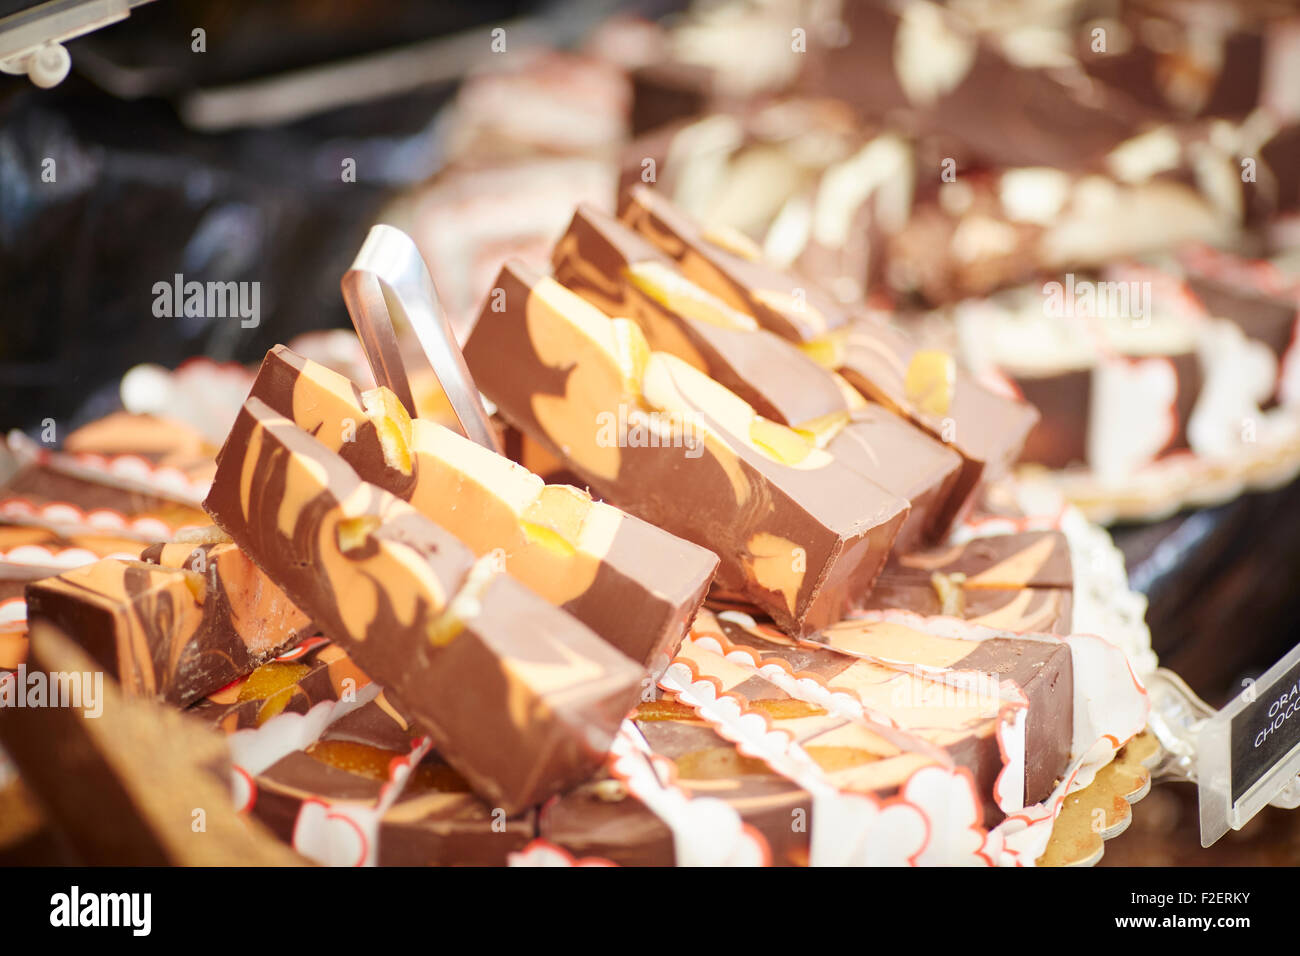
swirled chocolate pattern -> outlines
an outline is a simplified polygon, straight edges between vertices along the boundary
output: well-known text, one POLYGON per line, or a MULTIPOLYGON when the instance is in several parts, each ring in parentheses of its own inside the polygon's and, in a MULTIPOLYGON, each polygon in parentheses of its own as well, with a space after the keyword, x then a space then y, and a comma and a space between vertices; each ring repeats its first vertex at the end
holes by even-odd
POLYGON ((465 349, 476 382, 507 420, 555 454, 609 501, 671 532, 715 551, 721 560, 716 583, 757 603, 786 629, 804 634, 837 620, 870 589, 909 510, 908 503, 819 447, 815 433, 804 434, 757 415, 742 399, 677 357, 650 350, 638 327, 625 319, 611 319, 553 280, 509 262, 498 277, 499 299, 489 300, 465 349))
POLYGON ((500 553, 508 572, 549 601, 565 609, 633 659, 651 666, 666 664, 703 599, 718 560, 711 552, 590 497, 586 492, 568 485, 547 485, 528 470, 429 420, 410 420, 391 392, 381 388, 363 393, 341 375, 280 345, 267 353, 251 392, 342 456, 363 478, 406 500, 479 554, 500 553))
POLYGON ((575 619, 499 571, 491 559, 476 560, 467 547, 406 503, 378 487, 362 481, 343 459, 257 398, 248 399, 224 447, 212 491, 205 505, 217 523, 333 638, 428 731, 439 751, 481 797, 513 814, 586 777, 600 763, 619 723, 636 698, 644 672, 575 619))

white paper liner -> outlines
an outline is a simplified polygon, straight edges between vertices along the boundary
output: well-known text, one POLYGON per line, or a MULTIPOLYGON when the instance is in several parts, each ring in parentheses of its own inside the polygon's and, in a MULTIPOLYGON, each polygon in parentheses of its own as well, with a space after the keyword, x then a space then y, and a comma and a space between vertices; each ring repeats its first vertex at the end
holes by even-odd
POLYGON ((0 602, 0 631, 24 627, 27 620, 27 607, 25 598, 15 597, 0 602))
POLYGON ((611 747, 610 773, 623 783, 629 793, 636 797, 669 828, 673 837, 676 866, 763 866, 771 864, 766 842, 753 828, 745 824, 739 813, 725 801, 710 797, 695 797, 676 783, 676 770, 671 761, 653 753, 633 723, 625 719, 611 747))
POLYGON ((171 524, 155 516, 149 515, 130 517, 111 509, 98 509, 84 510, 76 505, 64 502, 53 502, 35 505, 24 499, 12 497, 0 500, 0 522, 42 528, 65 535, 86 534, 110 535, 137 539, 147 542, 169 541, 182 531, 204 527, 203 524, 171 524))
POLYGON ((1232 453, 1210 458, 1181 452, 1159 460, 1115 483, 1104 484, 1089 470, 1050 472, 1034 467, 1021 468, 1017 479, 1025 485, 1041 484, 1060 493, 1090 519, 1103 525, 1124 521, 1157 521, 1190 507, 1207 507, 1223 504, 1247 492, 1272 490, 1286 485, 1300 475, 1300 422, 1290 417, 1295 413, 1276 410, 1261 415, 1255 441, 1238 445, 1232 453))
POLYGON ((1106 356, 1094 368, 1088 415, 1087 456, 1094 472, 1106 481, 1115 481, 1152 461, 1177 436, 1178 424, 1175 410, 1178 391, 1177 373, 1172 362, 1162 357, 1136 359, 1106 356))
POLYGON ((784 730, 773 729, 764 714, 745 710, 736 697, 720 692, 712 679, 697 677, 689 663, 677 658, 661 678, 660 686, 692 709, 721 736, 735 744, 742 754, 764 760, 773 770, 808 791, 813 797, 810 864, 816 866, 881 865, 985 865, 994 859, 987 835, 972 829, 983 815, 970 774, 963 769, 928 766, 910 776, 895 799, 881 800, 870 794, 841 792, 818 765, 784 730), (946 841, 948 833, 971 831, 968 839, 946 841))
POLYGON ((12 430, 7 437, 8 448, 21 463, 39 465, 73 477, 125 490, 141 492, 199 508, 210 489, 211 480, 195 480, 176 467, 156 465, 137 455, 127 454, 108 456, 89 453, 67 453, 44 447, 20 431, 12 430))
MULTIPOLYGON (((378 861, 378 835, 382 817, 400 796, 416 764, 433 748, 430 738, 420 738, 406 757, 392 761, 390 775, 373 804, 361 801, 332 801, 321 798, 306 798, 300 806, 292 837, 293 848, 309 859, 327 866, 375 866, 378 861)), ((236 809, 247 813, 256 801, 256 776, 283 758, 316 742, 331 724, 379 696, 379 685, 370 683, 358 689, 352 700, 319 702, 305 714, 282 713, 259 727, 236 732, 229 739, 232 762, 232 786, 236 809)))
MULTIPOLYGON (((688 654, 674 659, 659 685, 691 708, 720 735, 814 795, 811 865, 1032 865, 1046 849, 1056 817, 1068 795, 1090 784, 1123 743, 1145 728, 1149 700, 1123 651, 1092 635, 1055 636, 1014 634, 950 618, 925 618, 902 610, 871 613, 934 635, 978 642, 997 637, 1068 643, 1071 651, 1075 698, 1071 764, 1052 794, 1039 805, 1013 809, 992 831, 983 830, 980 802, 968 770, 930 765, 916 771, 904 782, 897 797, 882 801, 871 795, 841 792, 789 734, 773 727, 763 714, 745 709, 739 698, 719 691, 716 681, 699 675, 689 658, 723 650, 708 634, 688 639, 688 654)), ((1001 723, 998 739, 1006 770, 1019 764, 1019 773, 999 777, 1000 802, 1013 805, 1012 786, 1023 794, 1024 707, 1011 711, 1012 724, 1001 723)), ((855 708, 829 694, 815 681, 805 678, 786 683, 787 693, 810 702, 825 700, 851 719, 855 708)), ((727 661, 775 675, 779 665, 760 665, 752 654, 732 653, 727 661)))
POLYGON ((565 849, 541 838, 532 840, 523 850, 508 854, 508 866, 513 867, 607 867, 616 865, 607 860, 596 858, 576 858, 565 849))
MULTIPOLYGON (((30 544, 0 552, 0 565, 13 566, 24 569, 41 570, 52 576, 99 561, 101 556, 85 548, 73 547, 54 550, 42 545, 30 544)), ((118 551, 107 554, 102 557, 128 560, 139 560, 139 552, 118 551)))

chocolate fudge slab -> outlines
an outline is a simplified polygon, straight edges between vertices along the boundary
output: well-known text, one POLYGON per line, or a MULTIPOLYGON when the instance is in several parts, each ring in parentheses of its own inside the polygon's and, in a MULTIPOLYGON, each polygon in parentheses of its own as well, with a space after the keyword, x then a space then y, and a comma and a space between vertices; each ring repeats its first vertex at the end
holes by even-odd
POLYGON ((390 392, 378 389, 363 393, 342 376, 279 345, 268 352, 250 393, 339 453, 363 478, 406 500, 479 554, 502 553, 507 571, 556 606, 561 606, 633 659, 648 665, 657 660, 665 664, 701 603, 717 564, 716 555, 623 512, 572 486, 550 486, 524 468, 429 420, 409 419, 390 392))
POLYGON ((673 533, 715 550, 721 560, 718 584, 749 597, 794 632, 806 633, 837 619, 868 591, 908 511, 907 502, 844 464, 803 435, 761 417, 738 396, 675 357, 650 351, 638 327, 627 320, 611 319, 556 282, 509 262, 498 279, 503 310, 488 302, 466 346, 466 358, 477 383, 506 419, 559 457, 606 499, 673 533))
POLYGON ((678 356, 740 396, 762 416, 791 426, 847 409, 845 395, 835 380, 786 341, 762 328, 751 315, 741 312, 691 281, 668 256, 620 222, 587 206, 579 207, 565 235, 558 241, 553 256, 555 279, 610 316, 627 316, 639 324, 651 348, 678 356))
POLYGON ((28 621, 47 620, 78 639, 95 660, 120 682, 126 694, 152 697, 183 707, 241 677, 298 641, 310 629, 310 621, 236 548, 229 543, 196 548, 179 544, 189 566, 178 567, 109 558, 27 586, 28 621))
POLYGON ((492 558, 476 560, 468 548, 410 506, 377 486, 362 482, 347 462, 257 398, 244 405, 224 448, 216 480, 205 505, 216 521, 276 583, 419 721, 445 757, 485 799, 513 814, 590 775, 639 691, 644 671, 567 614, 501 572, 492 558))

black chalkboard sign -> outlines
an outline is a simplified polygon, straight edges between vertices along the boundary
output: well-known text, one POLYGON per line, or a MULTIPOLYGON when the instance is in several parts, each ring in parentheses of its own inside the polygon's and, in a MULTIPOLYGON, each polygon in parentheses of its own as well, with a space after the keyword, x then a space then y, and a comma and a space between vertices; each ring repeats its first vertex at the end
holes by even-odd
POLYGON ((1231 799, 1235 804, 1272 768, 1300 744, 1300 660, 1266 686, 1257 683, 1253 689, 1255 699, 1231 718, 1231 799))

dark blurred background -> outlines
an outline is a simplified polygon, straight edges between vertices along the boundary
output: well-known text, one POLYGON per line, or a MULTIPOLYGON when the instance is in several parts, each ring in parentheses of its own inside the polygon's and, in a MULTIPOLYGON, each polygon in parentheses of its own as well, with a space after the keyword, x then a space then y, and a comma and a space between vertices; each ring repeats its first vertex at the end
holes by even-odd
MULTIPOLYGON (((68 43, 73 73, 56 89, 38 89, 23 76, 0 76, 0 428, 29 428, 48 416, 73 425, 111 405, 119 377, 135 363, 154 362, 171 367, 195 354, 247 362, 304 330, 348 325, 337 283, 386 199, 436 173, 441 161, 440 116, 465 70, 488 55, 489 25, 510 24, 512 43, 532 38, 569 46, 616 8, 659 14, 672 3, 477 1, 472 3, 334 0, 160 0, 133 9, 129 19, 68 43), (153 285, 179 274, 205 281, 259 281, 261 325, 250 330, 229 319, 155 318, 153 285), (301 116, 285 115, 284 104, 365 94, 365 83, 329 74, 343 62, 409 47, 407 88, 301 116), (276 86, 277 78, 300 70, 319 70, 285 93, 276 86), (356 182, 343 182, 343 159, 356 160, 356 182), (42 181, 44 159, 54 158, 55 182, 42 181), (203 29, 206 52, 194 52, 194 29, 203 29)), ((2 0, 0 16, 34 4, 2 0)))

